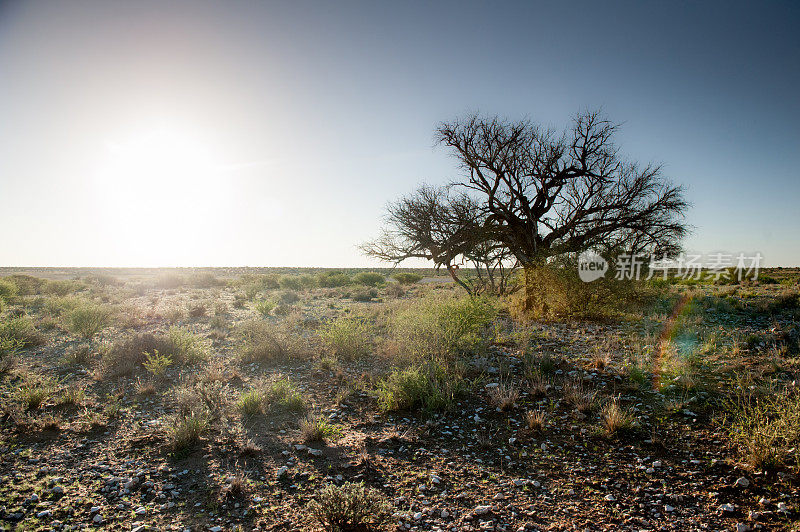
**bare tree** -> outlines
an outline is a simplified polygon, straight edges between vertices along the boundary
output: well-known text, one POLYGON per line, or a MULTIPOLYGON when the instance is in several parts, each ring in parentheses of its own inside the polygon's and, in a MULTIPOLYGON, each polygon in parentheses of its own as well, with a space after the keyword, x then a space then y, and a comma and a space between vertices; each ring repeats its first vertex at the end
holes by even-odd
POLYGON ((512 122, 474 115, 437 126, 437 140, 452 150, 465 174, 464 180, 458 183, 479 196, 487 230, 492 237, 510 250, 525 270, 526 309, 536 305, 535 271, 552 257, 589 250, 624 249, 631 253, 650 252, 655 254, 674 252, 687 230, 682 218, 687 206, 681 187, 672 185, 662 174, 661 167, 653 164, 640 165, 621 158, 613 137, 619 127, 594 112, 577 114, 570 129, 561 134, 540 127, 529 121, 512 122))
POLYGON ((505 284, 505 265, 497 265, 496 260, 508 260, 508 254, 503 245, 491 240, 491 225, 486 221, 483 209, 467 194, 452 194, 447 187, 437 188, 425 185, 415 192, 389 205, 387 210, 386 225, 380 237, 360 247, 365 254, 396 264, 410 258, 420 258, 432 261, 437 268, 444 266, 456 283, 472 295, 475 289, 458 276, 458 262, 470 261, 480 270, 485 270, 488 283, 493 287, 505 284))

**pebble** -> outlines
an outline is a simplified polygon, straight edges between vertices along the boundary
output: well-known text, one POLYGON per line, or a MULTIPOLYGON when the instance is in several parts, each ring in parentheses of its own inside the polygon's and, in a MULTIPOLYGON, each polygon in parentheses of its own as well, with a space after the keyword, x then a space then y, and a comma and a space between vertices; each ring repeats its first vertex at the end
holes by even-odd
POLYGON ((288 469, 290 469, 286 466, 283 466, 278 469, 276 473, 276 477, 280 479, 287 475, 288 469))
POLYGON ((745 477, 739 477, 735 482, 735 487, 747 488, 750 485, 750 481, 745 477))
POLYGON ((731 513, 735 511, 735 507, 734 505, 729 503, 724 503, 726 504, 722 504, 719 508, 723 512, 731 513))
POLYGON ((491 506, 485 505, 481 505, 476 507, 473 511, 474 515, 475 515, 479 516, 488 514, 491 510, 491 506))

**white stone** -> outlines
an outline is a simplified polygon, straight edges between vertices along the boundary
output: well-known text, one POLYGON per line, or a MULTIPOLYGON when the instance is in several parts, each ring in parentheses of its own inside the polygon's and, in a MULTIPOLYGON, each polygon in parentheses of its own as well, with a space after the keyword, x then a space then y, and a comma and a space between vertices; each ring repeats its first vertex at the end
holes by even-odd
POLYGON ((746 488, 750 485, 750 481, 745 477, 739 477, 735 482, 735 486, 737 487, 746 488))
POLYGON ((491 506, 485 505, 481 505, 476 507, 473 511, 474 514, 478 516, 484 515, 488 514, 491 510, 491 506))
POLYGON ((613 502, 617 500, 616 499, 613 494, 609 494, 605 496, 604 499, 609 502, 613 502))

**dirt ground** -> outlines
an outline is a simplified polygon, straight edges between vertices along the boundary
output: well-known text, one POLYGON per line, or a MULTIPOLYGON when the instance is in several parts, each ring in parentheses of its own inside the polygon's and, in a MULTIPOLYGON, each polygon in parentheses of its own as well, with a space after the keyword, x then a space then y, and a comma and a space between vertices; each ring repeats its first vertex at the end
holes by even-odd
POLYGON ((417 283, 389 293, 390 283, 373 290, 345 287, 295 289, 298 301, 277 305, 281 312, 262 315, 255 307, 257 300, 282 297, 283 289, 261 291, 249 299, 239 271, 217 272, 194 284, 163 278, 163 272, 27 271, 28 275, 57 280, 81 279, 71 288, 38 289, 9 298, 2 319, 28 316, 40 340, 20 350, 0 377, 0 530, 71 530, 83 528, 141 530, 320 530, 308 506, 324 485, 362 481, 382 492, 394 511, 389 530, 798 530, 800 487, 795 464, 753 468, 729 435, 725 407, 738 390, 765 385, 798 386, 798 308, 769 306, 796 286, 795 271, 771 272, 777 283, 744 286, 673 286, 658 308, 611 320, 516 323, 502 311, 487 336, 486 348, 462 355, 468 389, 443 411, 381 411, 374 390, 396 364, 394 346, 383 325, 394 308, 436 291, 457 292, 449 283, 417 283), (115 344, 140 333, 167 334, 171 327, 182 327, 203 340, 208 356, 196 364, 172 364, 157 381, 141 367, 126 375, 107 377, 99 373, 102 356, 115 344), (175 390, 199 377, 218 384, 219 415, 194 446, 176 453, 168 426, 179 408, 175 390), (243 359, 239 326, 249 321, 290 322, 307 347, 301 356, 251 361, 243 359), (316 329, 331 319, 357 314, 379 323, 372 353, 352 360, 334 356, 314 341, 316 329), (304 412, 270 411, 246 417, 234 405, 253 384, 287 376, 307 403, 304 412), (71 330, 65 309, 74 296, 113 308, 114 319, 88 340, 71 330), (632 428, 610 436, 602 432, 604 407, 615 400, 633 419, 632 428), (311 412, 336 428, 326 442, 303 443, 300 422, 311 412), (661 334, 677 301, 687 293, 692 299, 665 354, 661 334), (40 404, 33 407, 20 396, 38 379, 50 383, 40 404), (592 401, 583 409, 570 397, 578 387, 592 401), (650 356, 648 371, 635 374, 631 361, 650 356), (498 404, 496 389, 511 390, 509 404, 498 404), (532 427, 527 412, 541 412, 543 427, 532 427), (541 372, 531 381, 530 360, 538 361, 541 372), (366 290, 367 301, 352 300, 366 290), (81 392, 65 400, 68 390, 81 392))

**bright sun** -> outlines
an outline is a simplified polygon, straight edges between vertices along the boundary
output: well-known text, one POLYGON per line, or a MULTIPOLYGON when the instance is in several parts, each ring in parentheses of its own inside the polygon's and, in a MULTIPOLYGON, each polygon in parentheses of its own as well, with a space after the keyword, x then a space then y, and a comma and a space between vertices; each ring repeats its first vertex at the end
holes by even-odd
POLYGON ((115 263, 161 266, 182 265, 189 256, 197 256, 196 247, 213 236, 212 213, 219 214, 221 194, 225 193, 224 178, 219 171, 221 161, 212 143, 206 142, 192 132, 169 127, 149 128, 122 140, 107 141, 97 176, 96 188, 104 213, 103 225, 116 250, 115 257, 108 258, 115 263))

